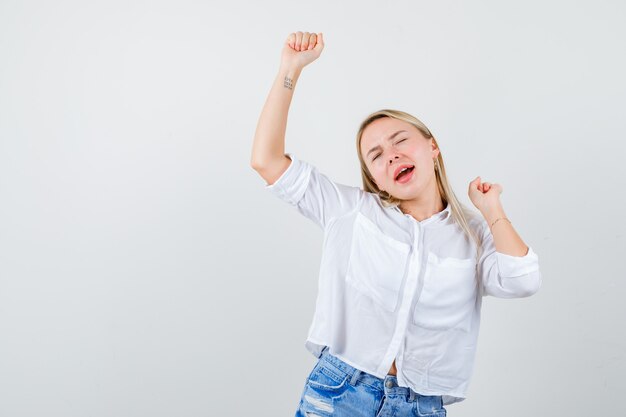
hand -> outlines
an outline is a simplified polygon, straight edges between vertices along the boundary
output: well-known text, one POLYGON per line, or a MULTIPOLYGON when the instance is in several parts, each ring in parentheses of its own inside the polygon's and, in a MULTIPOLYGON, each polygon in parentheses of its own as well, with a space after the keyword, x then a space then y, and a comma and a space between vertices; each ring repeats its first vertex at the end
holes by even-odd
POLYGON ((499 197, 503 190, 502 185, 485 182, 480 182, 480 175, 470 183, 468 193, 469 197, 471 201, 481 213, 488 212, 493 210, 500 206, 500 202, 499 197))
POLYGON ((319 57, 323 49, 324 45, 322 33, 317 34, 306 32, 296 32, 289 35, 284 45, 281 56, 281 67, 300 70, 319 57))

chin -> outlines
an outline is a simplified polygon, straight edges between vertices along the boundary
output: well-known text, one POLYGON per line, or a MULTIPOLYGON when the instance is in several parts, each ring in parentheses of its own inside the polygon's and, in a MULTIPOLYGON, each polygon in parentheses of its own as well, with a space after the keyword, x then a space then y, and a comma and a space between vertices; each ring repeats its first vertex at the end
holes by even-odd
POLYGON ((414 199, 419 195, 418 193, 414 193, 408 192, 406 190, 402 190, 405 192, 395 193, 390 194, 397 199, 402 200, 410 200, 414 199))

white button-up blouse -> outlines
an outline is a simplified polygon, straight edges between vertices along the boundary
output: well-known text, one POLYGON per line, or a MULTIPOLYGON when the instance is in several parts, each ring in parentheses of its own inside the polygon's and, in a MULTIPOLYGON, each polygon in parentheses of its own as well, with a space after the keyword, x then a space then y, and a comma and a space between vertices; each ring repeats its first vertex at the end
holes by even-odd
POLYGON ((315 311, 305 345, 312 354, 319 357, 324 346, 329 346, 330 353, 356 368, 381 378, 385 378, 395 358, 398 383, 423 395, 443 395, 444 405, 464 400, 473 368, 479 327, 482 296, 489 295, 503 298, 526 297, 538 291, 542 280, 537 256, 530 247, 526 256, 518 257, 496 252, 492 235, 484 219, 477 214, 469 220, 470 227, 482 237, 482 255, 476 258, 476 245, 453 220, 449 207, 420 222, 395 207, 384 207, 377 195, 352 186, 335 183, 310 164, 288 153, 291 163, 278 180, 266 188, 324 229, 323 247, 315 311))

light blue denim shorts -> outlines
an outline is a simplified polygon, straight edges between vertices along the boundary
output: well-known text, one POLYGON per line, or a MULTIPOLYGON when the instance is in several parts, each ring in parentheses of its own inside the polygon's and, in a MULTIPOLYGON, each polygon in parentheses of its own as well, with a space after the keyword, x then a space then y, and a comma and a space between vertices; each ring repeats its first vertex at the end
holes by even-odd
POLYGON ((406 416, 429 417, 445 417, 447 412, 443 405, 442 397, 422 395, 407 387, 399 387, 396 376, 388 375, 383 379, 356 369, 328 352, 328 347, 325 347, 319 359, 307 379, 295 417, 325 417, 329 416, 350 417, 402 417, 406 416))

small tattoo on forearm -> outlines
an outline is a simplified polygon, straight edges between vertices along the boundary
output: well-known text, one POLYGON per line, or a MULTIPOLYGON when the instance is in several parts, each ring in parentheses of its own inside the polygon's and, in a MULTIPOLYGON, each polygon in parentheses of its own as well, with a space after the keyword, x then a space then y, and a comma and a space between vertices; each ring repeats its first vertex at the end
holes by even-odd
POLYGON ((289 89, 292 90, 293 88, 293 80, 290 78, 286 76, 285 75, 284 82, 284 87, 289 89))

